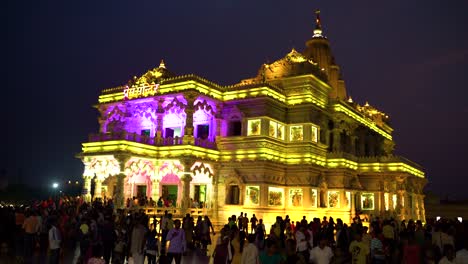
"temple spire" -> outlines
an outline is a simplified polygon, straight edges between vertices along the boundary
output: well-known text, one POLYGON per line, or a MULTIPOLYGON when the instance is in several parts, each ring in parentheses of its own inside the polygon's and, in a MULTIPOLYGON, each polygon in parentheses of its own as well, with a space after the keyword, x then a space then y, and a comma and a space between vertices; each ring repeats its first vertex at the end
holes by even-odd
POLYGON ((324 36, 322 34, 322 28, 320 16, 320 10, 316 10, 315 12, 316 16, 315 23, 315 28, 313 32, 314 33, 313 38, 324 38, 324 36))
POLYGON ((162 58, 159 66, 159 68, 165 68, 163 69, 167 68, 165 66, 164 60, 162 58))

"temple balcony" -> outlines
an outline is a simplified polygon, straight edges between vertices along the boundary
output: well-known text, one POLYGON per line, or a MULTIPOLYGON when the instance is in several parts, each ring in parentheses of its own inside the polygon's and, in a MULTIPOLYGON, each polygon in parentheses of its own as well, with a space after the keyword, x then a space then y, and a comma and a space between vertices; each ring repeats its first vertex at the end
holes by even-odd
POLYGON ((425 178, 425 174, 422 167, 420 165, 401 156, 394 155, 376 156, 362 156, 358 157, 352 154, 343 152, 331 152, 327 154, 327 167, 332 168, 346 168, 356 170, 360 173, 372 173, 379 172, 377 173, 385 172, 390 173, 394 172, 399 173, 405 173, 416 176, 416 177, 425 178))
POLYGON ((135 133, 119 132, 113 132, 111 133, 106 133, 90 134, 88 137, 88 142, 98 142, 111 141, 122 140, 155 146, 170 146, 191 145, 204 148, 216 150, 217 148, 216 142, 206 139, 196 138, 184 136, 180 137, 167 138, 157 137, 153 137, 141 135, 135 133))

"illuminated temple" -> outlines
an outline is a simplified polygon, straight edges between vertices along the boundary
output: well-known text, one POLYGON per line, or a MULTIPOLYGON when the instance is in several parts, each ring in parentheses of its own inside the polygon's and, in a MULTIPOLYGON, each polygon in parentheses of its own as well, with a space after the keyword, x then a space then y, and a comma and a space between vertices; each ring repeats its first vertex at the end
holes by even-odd
POLYGON ((230 215, 245 212, 249 217, 253 214, 271 224, 275 216, 289 214, 292 219, 332 216, 348 222, 356 215, 392 216, 402 219, 425 219, 423 188, 427 181, 421 166, 394 154, 394 143, 388 115, 367 103, 360 105, 348 96, 344 81, 330 49, 329 41, 323 33, 318 11, 315 28, 303 51, 292 50, 276 62, 261 65, 256 76, 229 86, 222 86, 195 75, 174 75, 162 61, 159 66, 119 87, 103 90, 95 107, 99 112, 99 133, 91 134, 78 155, 84 165, 84 195, 88 201, 97 198, 112 198, 117 206, 122 207, 127 199, 133 197, 146 197, 157 201, 160 197, 171 202, 174 210, 183 214, 191 211, 192 201, 196 201, 215 222, 225 222, 230 215))

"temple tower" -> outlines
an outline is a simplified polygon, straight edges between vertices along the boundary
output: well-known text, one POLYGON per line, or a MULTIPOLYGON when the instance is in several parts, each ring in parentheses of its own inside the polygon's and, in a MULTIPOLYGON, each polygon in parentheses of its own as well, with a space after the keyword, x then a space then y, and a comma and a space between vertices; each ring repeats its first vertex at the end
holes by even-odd
POLYGON ((343 79, 341 79, 340 68, 336 63, 333 55, 331 49, 329 41, 323 33, 320 15, 320 11, 318 9, 316 12, 315 27, 312 38, 306 42, 306 48, 303 53, 307 58, 311 59, 315 62, 317 62, 322 71, 324 71, 328 77, 328 82, 332 89, 329 95, 330 98, 335 99, 345 100, 347 96, 345 84, 343 79))

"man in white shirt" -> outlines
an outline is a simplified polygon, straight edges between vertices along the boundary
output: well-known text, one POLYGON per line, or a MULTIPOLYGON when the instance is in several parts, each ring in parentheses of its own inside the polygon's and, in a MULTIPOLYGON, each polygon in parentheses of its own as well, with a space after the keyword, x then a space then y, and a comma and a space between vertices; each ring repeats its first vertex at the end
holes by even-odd
POLYGON ((304 260, 305 258, 306 260, 310 258, 308 246, 308 240, 307 242, 305 227, 300 224, 300 226, 295 235, 296 243, 296 251, 304 256, 304 260))
POLYGON ((52 264, 58 264, 59 262, 60 245, 61 241, 61 237, 60 232, 58 228, 56 228, 57 223, 57 219, 51 217, 50 221, 51 225, 51 230, 50 228, 48 236, 49 238, 49 246, 50 250, 49 263, 52 264))
POLYGON ((249 243, 245 245, 243 250, 241 259, 241 263, 246 264, 258 264, 259 262, 258 254, 258 250, 255 244, 255 235, 251 234, 249 235, 248 235, 247 239, 249 243))
POLYGON ((137 220, 137 225, 133 228, 131 236, 130 251, 132 255, 135 264, 143 264, 144 262, 145 257, 144 252, 144 247, 146 243, 146 239, 147 229, 143 226, 141 218, 137 220))
POLYGON ((327 239, 323 236, 320 240, 320 241, 318 246, 313 248, 310 252, 310 261, 315 264, 328 264, 330 263, 332 258, 333 258, 333 254, 331 248, 327 246, 327 239))

